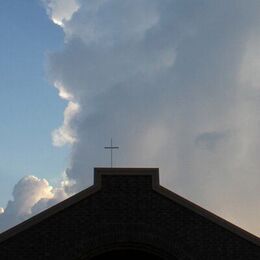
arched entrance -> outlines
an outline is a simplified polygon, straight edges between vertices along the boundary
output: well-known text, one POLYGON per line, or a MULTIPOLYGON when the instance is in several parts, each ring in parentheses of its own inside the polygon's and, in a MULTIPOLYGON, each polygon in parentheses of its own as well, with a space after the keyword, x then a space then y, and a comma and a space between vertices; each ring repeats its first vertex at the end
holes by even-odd
POLYGON ((169 254, 163 250, 157 248, 150 245, 138 243, 114 243, 116 244, 111 244, 99 247, 94 250, 83 255, 78 260, 98 260, 111 259, 117 260, 127 259, 140 259, 159 260, 163 260, 167 259, 172 260, 183 259, 169 254))

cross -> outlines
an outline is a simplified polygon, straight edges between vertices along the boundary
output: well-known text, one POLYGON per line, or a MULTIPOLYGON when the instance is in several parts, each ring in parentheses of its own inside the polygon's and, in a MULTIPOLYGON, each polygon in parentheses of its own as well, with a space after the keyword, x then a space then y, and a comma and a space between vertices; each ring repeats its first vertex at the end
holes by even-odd
POLYGON ((111 169, 113 166, 113 149, 119 149, 119 147, 117 146, 113 146, 112 137, 111 139, 110 146, 104 147, 104 149, 110 149, 111 159, 111 169))

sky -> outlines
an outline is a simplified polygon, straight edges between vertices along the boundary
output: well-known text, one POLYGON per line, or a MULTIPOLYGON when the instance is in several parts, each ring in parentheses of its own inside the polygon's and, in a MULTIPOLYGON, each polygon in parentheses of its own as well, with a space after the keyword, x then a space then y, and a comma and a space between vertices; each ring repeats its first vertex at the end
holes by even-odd
POLYGON ((114 164, 123 167, 160 167, 160 184, 241 227, 259 236, 260 202, 260 164, 258 156, 260 149, 260 50, 260 2, 256 0, 200 0, 196 1, 168 0, 88 0, 54 0, 22 1, 14 0, 1 4, 1 33, 7 37, 0 41, 1 104, 0 111, 3 126, 0 130, 2 142, 0 153, 1 202, 0 229, 4 230, 91 185, 93 181, 93 167, 109 165, 109 157, 103 146, 108 145, 111 136, 120 149, 116 151, 114 164))
POLYGON ((62 48, 63 44, 63 32, 50 21, 42 5, 38 0, 28 1, 11 0, 9 1, 1 1, 0 6, 0 30, 1 34, 0 47, 0 115, 1 119, 0 136, 0 206, 5 207, 12 194, 12 190, 15 183, 21 178, 29 174, 36 175, 41 178, 47 178, 53 182, 57 179, 60 173, 64 170, 68 156, 68 149, 64 147, 63 149, 58 149, 52 145, 52 141, 49 133, 63 121, 63 111, 66 104, 58 97, 57 92, 47 80, 45 70, 45 61, 49 51, 62 48))

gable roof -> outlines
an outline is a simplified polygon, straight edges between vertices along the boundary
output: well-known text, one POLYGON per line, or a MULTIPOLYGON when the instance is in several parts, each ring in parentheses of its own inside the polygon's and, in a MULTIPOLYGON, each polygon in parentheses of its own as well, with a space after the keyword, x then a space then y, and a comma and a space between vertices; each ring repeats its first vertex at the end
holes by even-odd
POLYGON ((107 175, 130 176, 140 175, 145 176, 151 176, 152 180, 152 189, 156 192, 176 203, 190 210, 195 213, 200 215, 214 223, 226 229, 244 239, 260 247, 260 238, 246 231, 222 218, 212 213, 188 200, 169 190, 159 184, 159 168, 94 168, 94 184, 88 188, 65 200, 36 215, 29 219, 0 234, 0 243, 31 227, 44 220, 69 207, 89 197, 97 192, 102 189, 102 177, 107 175))

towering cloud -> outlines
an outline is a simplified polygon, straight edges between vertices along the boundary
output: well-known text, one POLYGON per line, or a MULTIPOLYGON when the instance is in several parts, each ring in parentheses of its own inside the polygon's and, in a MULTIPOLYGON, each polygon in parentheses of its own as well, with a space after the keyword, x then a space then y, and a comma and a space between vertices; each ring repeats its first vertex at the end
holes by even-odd
POLYGON ((67 143, 71 145, 71 157, 66 174, 66 192, 73 193, 91 184, 94 166, 104 165, 106 158, 103 148, 112 136, 120 147, 115 163, 119 166, 144 167, 160 167, 161 183, 169 188, 254 233, 260 235, 257 225, 260 218, 259 192, 260 179, 259 175, 260 163, 257 156, 260 151, 260 127, 258 118, 260 89, 260 61, 259 57, 260 21, 260 4, 258 0, 183 1, 138 0, 67 0, 61 6, 58 0, 45 0, 47 11, 51 19, 63 29, 65 34, 64 49, 49 56, 48 65, 48 78, 59 91, 61 98, 68 100, 68 106, 64 113, 64 123, 53 132, 53 144, 59 146, 67 143))
POLYGON ((19 181, 15 186, 13 192, 13 200, 9 201, 5 210, 0 209, 0 230, 5 230, 18 223, 39 212, 47 207, 52 205, 56 203, 61 200, 66 198, 65 192, 61 189, 55 189, 49 185, 48 181, 44 179, 40 179, 34 176, 26 176, 19 181), (45 206, 44 202, 49 203, 45 206))

